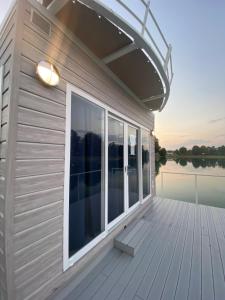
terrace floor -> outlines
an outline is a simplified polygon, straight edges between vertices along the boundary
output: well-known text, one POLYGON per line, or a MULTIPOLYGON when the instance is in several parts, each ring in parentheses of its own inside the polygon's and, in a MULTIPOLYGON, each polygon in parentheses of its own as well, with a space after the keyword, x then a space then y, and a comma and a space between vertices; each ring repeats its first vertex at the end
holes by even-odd
POLYGON ((162 199, 156 198, 152 203, 144 218, 152 224, 147 237, 134 258, 113 248, 84 279, 65 297, 61 298, 67 300, 86 300, 91 299, 100 300, 104 299, 111 300, 121 299, 126 300, 141 300, 150 299, 154 300, 161 299, 165 300, 176 299, 182 300, 187 299, 195 300, 202 299, 216 299, 220 300, 225 298, 225 209, 215 208, 207 206, 192 204, 174 200, 162 199))

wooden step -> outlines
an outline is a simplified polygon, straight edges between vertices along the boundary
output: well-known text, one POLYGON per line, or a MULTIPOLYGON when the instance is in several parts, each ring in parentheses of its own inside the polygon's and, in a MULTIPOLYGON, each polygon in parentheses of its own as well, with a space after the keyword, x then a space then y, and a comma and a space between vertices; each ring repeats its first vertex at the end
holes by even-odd
POLYGON ((145 239, 145 238, 151 229, 151 223, 143 219, 141 219, 128 225, 114 240, 114 247, 126 253, 131 256, 135 256, 135 255, 145 239))

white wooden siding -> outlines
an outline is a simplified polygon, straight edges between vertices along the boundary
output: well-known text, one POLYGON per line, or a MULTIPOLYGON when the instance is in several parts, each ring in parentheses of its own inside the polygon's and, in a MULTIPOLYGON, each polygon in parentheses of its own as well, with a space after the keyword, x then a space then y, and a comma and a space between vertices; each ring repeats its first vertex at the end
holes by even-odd
POLYGON ((3 83, 0 98, 1 96, 2 102, 0 108, 1 120, 0 124, 1 128, 0 133, 0 298, 6 298, 6 294, 7 284, 6 275, 7 269, 6 262, 5 241, 6 237, 5 226, 5 209, 6 193, 5 189, 6 177, 6 156, 8 141, 8 133, 9 111, 10 85, 11 72, 12 62, 13 42, 15 33, 15 16, 16 12, 14 8, 11 13, 7 19, 0 33, 0 66, 4 66, 3 79, 3 83))
MULTIPOLYGON (((52 291, 50 287, 54 288, 77 272, 76 266, 63 275, 63 239, 62 232, 63 228, 64 174, 65 150, 66 83, 69 83, 83 90, 119 112, 148 128, 153 130, 154 122, 153 114, 145 110, 119 87, 74 41, 64 34, 62 30, 53 23, 51 37, 46 36, 30 21, 31 7, 30 1, 25 1, 26 5, 25 17, 23 19, 23 37, 19 53, 20 71, 17 84, 19 88, 16 94, 17 98, 13 99, 18 107, 16 134, 16 157, 14 175, 15 184, 14 188, 13 219, 13 256, 15 295, 16 299, 41 299, 45 299, 52 291), (55 88, 49 88, 40 83, 36 78, 35 71, 36 64, 43 59, 51 60, 60 71, 61 77, 59 86, 55 88)), ((2 118, 2 133, 0 153, 0 176, 5 176, 5 160, 7 152, 8 123, 9 113, 8 105, 10 97, 10 89, 9 91, 12 41, 14 27, 12 19, 7 26, 8 34, 4 34, 4 46, 7 51, 0 47, 0 58, 5 65, 2 118)), ((3 266, 4 260, 0 249, 0 267, 3 266)), ((4 202, 0 202, 0 215, 4 210, 4 202)), ((0 219, 0 231, 5 221, 0 219)), ((0 235, 0 242, 4 241, 4 236, 0 235)), ((0 278, 3 272, 0 268, 0 278)), ((0 185, 4 187, 3 180, 0 185)), ((3 41, 2 34, 0 41, 3 41)))

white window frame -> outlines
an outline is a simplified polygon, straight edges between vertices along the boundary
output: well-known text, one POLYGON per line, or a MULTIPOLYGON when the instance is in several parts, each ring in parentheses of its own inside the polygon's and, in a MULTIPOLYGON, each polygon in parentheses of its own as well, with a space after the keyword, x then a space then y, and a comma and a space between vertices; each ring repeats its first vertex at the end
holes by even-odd
MULTIPOLYGON (((150 194, 148 195, 144 198, 143 197, 143 171, 141 166, 141 171, 142 189, 141 194, 142 192, 141 200, 142 198, 142 204, 146 202, 152 195, 152 166, 151 149, 151 131, 149 130, 144 129, 142 130, 141 131, 141 149, 142 147, 142 136, 143 130, 147 131, 149 135, 149 162, 150 166, 149 170, 150 174, 150 194)), ((142 163, 142 150, 141 152, 141 165, 142 163)))
MULTIPOLYGON (((108 106, 81 89, 67 83, 66 100, 66 121, 65 144, 65 159, 64 182, 64 196, 63 241, 63 270, 65 271, 72 266, 86 254, 112 231, 113 228, 123 221, 143 203, 150 198, 151 194, 144 199, 142 194, 143 188, 142 181, 142 151, 140 151, 142 147, 142 130, 147 130, 150 135, 150 130, 142 125, 108 106), (105 226, 104 231, 77 252, 73 256, 69 257, 69 209, 70 177, 70 152, 71 142, 70 138, 71 130, 71 106, 72 94, 76 94, 81 97, 95 104, 104 109, 105 127, 105 141, 104 154, 105 160, 104 169, 105 179, 104 183, 105 193, 105 226), (138 158, 139 162, 139 201, 129 208, 128 201, 129 200, 125 199, 125 211, 112 222, 108 223, 108 116, 124 122, 125 127, 127 130, 128 125, 137 128, 139 133, 139 154, 138 158)), ((150 162, 150 180, 152 180, 151 175, 151 159, 150 162)))

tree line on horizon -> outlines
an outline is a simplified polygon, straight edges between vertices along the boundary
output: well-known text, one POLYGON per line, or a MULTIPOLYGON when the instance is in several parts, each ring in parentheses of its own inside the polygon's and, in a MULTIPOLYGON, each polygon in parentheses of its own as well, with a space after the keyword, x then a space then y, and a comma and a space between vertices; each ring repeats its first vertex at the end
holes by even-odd
POLYGON ((155 154, 159 155, 161 158, 167 157, 166 156, 167 154, 167 150, 166 149, 161 147, 159 143, 159 141, 157 137, 155 137, 155 154))
POLYGON ((177 155, 210 155, 221 156, 225 156, 225 145, 219 147, 211 146, 206 146, 204 145, 200 146, 194 145, 191 149, 187 149, 187 148, 183 146, 180 148, 175 150, 174 153, 177 155))

